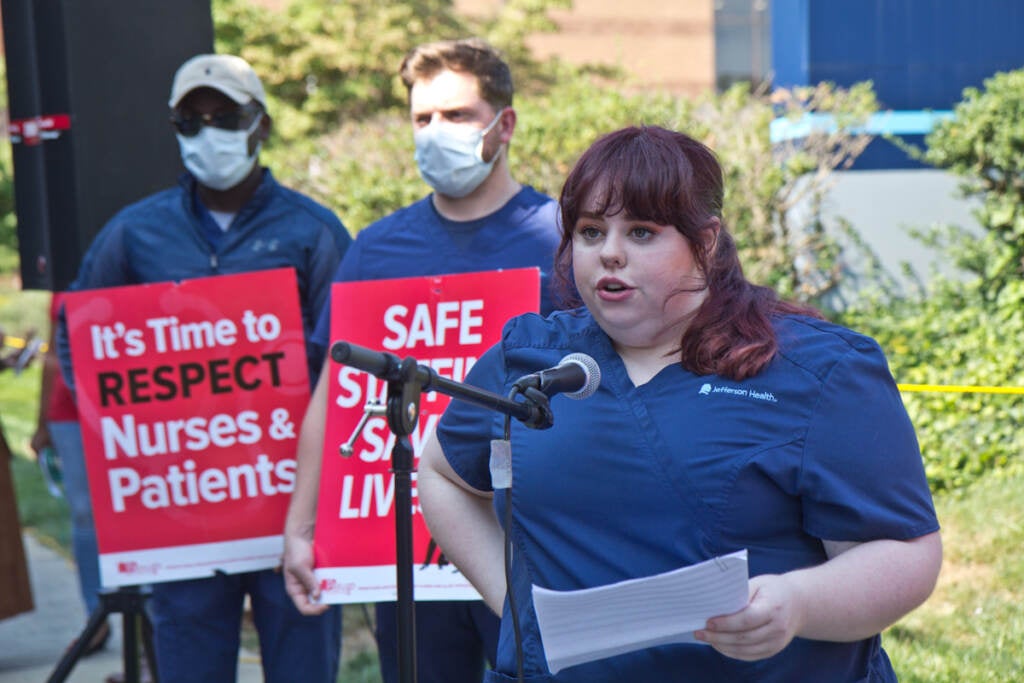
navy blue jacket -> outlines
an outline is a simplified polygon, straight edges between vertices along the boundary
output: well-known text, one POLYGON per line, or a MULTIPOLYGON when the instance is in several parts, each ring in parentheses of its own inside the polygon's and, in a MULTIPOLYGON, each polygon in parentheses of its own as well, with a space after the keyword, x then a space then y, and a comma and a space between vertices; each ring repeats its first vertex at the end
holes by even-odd
MULTIPOLYGON (((182 175, 178 186, 156 193, 124 208, 107 223, 90 245, 71 290, 85 290, 146 283, 176 281, 226 274, 290 267, 296 271, 305 336, 308 340, 322 307, 328 301, 332 276, 352 240, 342 223, 331 211, 307 197, 277 183, 268 169, 264 169, 262 182, 251 199, 242 208, 215 247, 208 238, 202 208, 196 206, 196 180, 189 174, 182 175)), ((71 358, 64 324, 60 325, 58 348, 63 372, 71 387, 71 358)), ((311 382, 315 380, 323 362, 322 349, 307 344, 311 382)))

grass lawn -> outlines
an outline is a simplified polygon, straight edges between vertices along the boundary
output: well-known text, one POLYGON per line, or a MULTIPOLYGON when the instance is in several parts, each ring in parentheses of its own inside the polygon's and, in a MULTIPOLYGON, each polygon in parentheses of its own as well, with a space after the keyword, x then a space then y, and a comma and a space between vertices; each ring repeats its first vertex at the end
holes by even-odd
MULTIPOLYGON (((1009 477, 993 474, 963 492, 936 499, 943 530, 945 559, 937 590, 925 605, 888 630, 883 640, 902 683, 995 683, 1021 680, 1024 663, 1024 509, 1024 475, 1009 477)), ((29 459, 28 441, 35 426, 39 377, 39 364, 34 364, 19 376, 9 371, 0 375, 0 414, 10 444, 16 456, 12 465, 22 522, 37 538, 66 554, 68 545, 67 511, 64 502, 48 496, 34 460, 29 459)), ((370 614, 354 605, 345 609, 345 643, 340 681, 348 683, 370 683, 379 679, 372 633, 368 626, 370 614)), ((0 294, 0 322, 9 334, 17 335, 32 327, 45 334, 46 297, 32 292, 32 301, 0 294)), ((255 649, 255 639, 250 632, 244 640, 255 649)))
POLYGON ((979 482, 962 495, 941 497, 936 501, 943 529, 944 561, 937 589, 925 605, 891 628, 885 637, 885 646, 903 683, 988 683, 1020 681, 1024 673, 1024 560, 1021 553, 1024 544, 1024 476, 1002 477, 997 473, 979 482))

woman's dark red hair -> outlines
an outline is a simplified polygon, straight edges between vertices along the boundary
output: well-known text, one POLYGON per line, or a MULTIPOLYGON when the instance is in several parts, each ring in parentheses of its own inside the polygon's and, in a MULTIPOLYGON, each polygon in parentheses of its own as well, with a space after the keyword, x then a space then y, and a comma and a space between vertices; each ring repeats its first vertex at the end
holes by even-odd
POLYGON ((724 189, 722 170, 712 150, 687 135, 654 126, 626 128, 601 137, 583 154, 567 178, 561 194, 561 241, 556 255, 555 274, 564 298, 572 300, 572 240, 574 228, 583 208, 606 216, 624 212, 632 217, 674 227, 687 239, 701 272, 705 274, 706 297, 682 337, 679 350, 683 367, 698 374, 717 374, 737 381, 755 375, 774 357, 778 346, 771 317, 791 312, 820 317, 813 309, 781 301, 773 290, 748 282, 743 274, 735 243, 721 219, 724 189))

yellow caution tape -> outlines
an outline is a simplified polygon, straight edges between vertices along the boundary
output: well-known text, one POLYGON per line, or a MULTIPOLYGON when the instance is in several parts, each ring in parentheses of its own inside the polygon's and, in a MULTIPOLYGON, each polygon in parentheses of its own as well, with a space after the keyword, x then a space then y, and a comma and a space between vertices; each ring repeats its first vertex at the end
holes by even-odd
POLYGON ((902 391, 915 392, 971 393, 1012 394, 1024 394, 1024 387, 1011 387, 968 385, 946 385, 924 384, 897 384, 898 389, 902 391))
MULTIPOLYGON (((19 337, 4 336, 2 340, 2 346, 18 349, 25 349, 27 345, 28 341, 19 337)), ((48 346, 45 342, 39 345, 39 353, 44 354, 48 350, 48 346)))
POLYGON ((14 348, 21 349, 25 348, 26 344, 25 340, 20 338, 5 336, 3 339, 3 345, 8 346, 14 348))

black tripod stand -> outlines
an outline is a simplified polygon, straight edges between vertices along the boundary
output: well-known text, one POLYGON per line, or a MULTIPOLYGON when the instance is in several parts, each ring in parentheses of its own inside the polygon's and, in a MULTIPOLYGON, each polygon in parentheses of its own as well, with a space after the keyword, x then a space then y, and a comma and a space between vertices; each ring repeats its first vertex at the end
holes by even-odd
POLYGON ((138 637, 141 631, 143 648, 149 668, 156 681, 156 672, 152 639, 152 627, 144 608, 147 595, 141 592, 139 586, 125 586, 111 592, 99 593, 100 605, 91 615, 85 627, 72 646, 64 655, 48 679, 48 683, 61 683, 65 681, 102 625, 110 615, 120 613, 123 617, 123 641, 122 654, 125 678, 125 683, 140 683, 139 648, 138 637))
POLYGON ((391 458, 395 482, 396 571, 398 650, 398 673, 400 683, 416 683, 415 606, 414 598, 411 475, 414 470, 413 451, 409 440, 419 416, 420 397, 423 391, 435 391, 515 417, 531 428, 548 428, 553 420, 546 395, 535 389, 528 389, 524 394, 525 402, 516 402, 486 391, 438 376, 431 368, 418 364, 412 357, 401 360, 392 354, 379 352, 345 342, 335 342, 329 352, 334 361, 365 371, 387 381, 386 417, 390 430, 396 436, 391 458))

